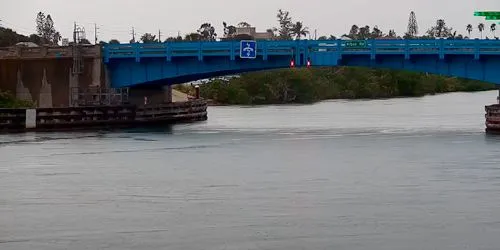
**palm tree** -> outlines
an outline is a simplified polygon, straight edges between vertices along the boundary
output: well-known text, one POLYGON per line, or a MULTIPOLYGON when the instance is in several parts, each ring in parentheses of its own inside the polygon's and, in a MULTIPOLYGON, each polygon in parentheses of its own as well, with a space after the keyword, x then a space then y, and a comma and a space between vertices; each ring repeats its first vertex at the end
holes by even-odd
POLYGON ((474 27, 470 24, 468 24, 466 28, 466 31, 468 32, 469 38, 470 36, 471 31, 472 33, 473 28, 474 27))
POLYGON ((293 26, 291 32, 299 41, 302 36, 307 36, 305 35, 309 34, 308 27, 304 27, 302 22, 296 22, 293 26))
POLYGON ((447 33, 445 32, 444 32, 446 24, 445 23, 444 19, 438 19, 436 23, 437 33, 437 37, 442 37, 443 33, 447 33))
POLYGON ((481 40, 482 38, 482 32, 484 29, 484 25, 485 24, 481 23, 478 25, 478 29, 481 35, 481 40))
POLYGON ((494 23, 492 23, 490 27, 490 29, 496 39, 496 33, 495 35, 496 28, 496 24, 494 23))

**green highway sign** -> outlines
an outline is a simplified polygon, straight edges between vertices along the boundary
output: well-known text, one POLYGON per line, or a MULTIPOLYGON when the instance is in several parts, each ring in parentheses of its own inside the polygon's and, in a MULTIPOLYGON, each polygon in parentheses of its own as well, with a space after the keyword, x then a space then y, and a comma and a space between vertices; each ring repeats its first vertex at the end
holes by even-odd
POLYGON ((486 15, 485 20, 500 20, 500 16, 487 16, 486 15))
POLYGON ((363 40, 357 40, 359 41, 353 40, 351 41, 346 41, 345 44, 346 47, 365 47, 367 46, 367 42, 363 40))
POLYGON ((487 16, 485 17, 492 16, 500 16, 500 11, 476 11, 475 13, 474 11, 474 16, 487 16))

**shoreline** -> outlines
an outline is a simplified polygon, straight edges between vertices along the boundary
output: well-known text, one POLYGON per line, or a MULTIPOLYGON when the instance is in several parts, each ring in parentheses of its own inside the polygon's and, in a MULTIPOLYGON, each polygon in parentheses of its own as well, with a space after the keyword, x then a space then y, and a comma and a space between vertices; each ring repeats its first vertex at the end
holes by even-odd
MULTIPOLYGON (((239 106, 258 106, 281 105, 311 105, 322 102, 327 101, 336 101, 340 100, 349 101, 367 101, 382 100, 399 99, 416 98, 420 98, 428 96, 433 96, 449 94, 458 93, 475 93, 479 92, 498 91, 495 89, 491 89, 489 90, 467 91, 454 91, 438 93, 431 93, 423 95, 417 96, 395 96, 391 97, 369 98, 342 98, 324 99, 309 103, 292 102, 284 103, 276 103, 254 104, 238 104, 218 103, 211 99, 205 99, 207 102, 207 106, 212 107, 216 107, 239 106)), ((500 89, 500 84, 499 87, 500 89)))

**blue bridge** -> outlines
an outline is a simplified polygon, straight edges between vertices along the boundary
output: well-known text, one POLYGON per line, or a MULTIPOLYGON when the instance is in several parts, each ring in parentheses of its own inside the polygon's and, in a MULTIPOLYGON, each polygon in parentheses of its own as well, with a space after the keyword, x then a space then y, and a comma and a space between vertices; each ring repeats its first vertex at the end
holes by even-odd
POLYGON ((112 88, 131 87, 144 84, 169 85, 187 82, 200 79, 247 72, 281 68, 312 66, 357 66, 406 70, 473 79, 500 84, 500 40, 457 40, 437 39, 435 40, 375 40, 357 41, 335 40, 319 41, 315 40, 279 41, 258 41, 250 47, 239 46, 245 42, 235 41, 211 42, 169 42, 163 43, 106 45, 103 49, 103 59, 110 74, 112 88))

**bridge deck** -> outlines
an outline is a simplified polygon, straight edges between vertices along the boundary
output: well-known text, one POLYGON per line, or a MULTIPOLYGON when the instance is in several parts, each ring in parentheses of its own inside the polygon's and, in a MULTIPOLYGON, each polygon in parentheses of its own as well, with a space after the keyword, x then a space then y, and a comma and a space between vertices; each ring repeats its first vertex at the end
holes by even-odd
MULTIPOLYGON (((307 55, 311 53, 326 53, 331 52, 341 55, 371 55, 372 59, 377 55, 404 55, 409 58, 412 55, 425 55, 434 54, 438 55, 442 58, 446 55, 473 55, 477 59, 481 55, 500 55, 500 40, 456 40, 437 39, 433 40, 370 40, 362 41, 360 45, 355 42, 346 40, 332 40, 318 41, 314 40, 280 41, 257 41, 257 55, 266 61, 269 56, 291 56, 301 54, 307 55)), ((240 49, 239 41, 228 41, 224 42, 173 42, 142 44, 138 43, 132 44, 106 45, 103 50, 104 61, 108 63, 110 59, 127 58, 134 58, 138 62, 143 58, 164 58, 168 61, 175 57, 197 57, 201 62, 204 57, 222 56, 229 57, 233 60, 239 56, 240 49)))

